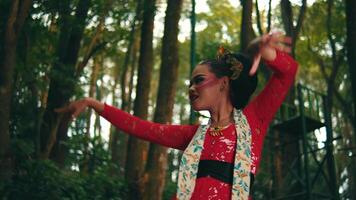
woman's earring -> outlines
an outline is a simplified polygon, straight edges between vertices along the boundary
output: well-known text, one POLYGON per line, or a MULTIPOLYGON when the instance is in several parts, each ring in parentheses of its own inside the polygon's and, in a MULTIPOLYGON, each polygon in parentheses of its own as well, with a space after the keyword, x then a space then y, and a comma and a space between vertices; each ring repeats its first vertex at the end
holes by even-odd
POLYGON ((224 86, 222 84, 220 87, 220 91, 223 91, 224 90, 224 86))

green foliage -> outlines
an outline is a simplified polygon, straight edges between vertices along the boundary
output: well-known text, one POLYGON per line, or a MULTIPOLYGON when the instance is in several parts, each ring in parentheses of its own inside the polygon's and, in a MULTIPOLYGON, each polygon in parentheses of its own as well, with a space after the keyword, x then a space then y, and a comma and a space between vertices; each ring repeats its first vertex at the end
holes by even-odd
MULTIPOLYGON (((296 53, 297 59, 302 68, 300 77, 303 82, 310 84, 314 88, 326 92, 325 81, 320 66, 320 61, 325 62, 325 69, 327 74, 330 75, 333 69, 331 45, 328 37, 327 22, 327 2, 323 1, 318 1, 308 8, 308 12, 306 14, 306 19, 314 19, 312 20, 305 20, 301 34, 297 44, 296 53)), ((331 32, 330 34, 335 42, 336 50, 341 52, 337 53, 341 56, 342 51, 340 51, 344 46, 346 38, 345 21, 344 6, 341 1, 334 1, 334 7, 332 8, 331 27, 331 32)), ((343 62, 339 75, 345 75, 345 62, 343 62)), ((338 81, 343 81, 339 79, 338 81)))
POLYGON ((2 195, 2 199, 36 199, 40 200, 45 199, 69 199, 101 199, 103 200, 110 199, 114 200, 125 199, 127 191, 126 184, 122 180, 109 176, 107 172, 97 172, 91 175, 84 175, 74 171, 66 170, 60 170, 52 161, 28 160, 21 163, 16 170, 12 180, 6 183, 0 188, 0 192, 2 195))
POLYGON ((233 7, 227 0, 222 1, 208 1, 209 9, 210 7, 211 12, 207 13, 202 13, 197 15, 197 23, 201 25, 205 24, 206 28, 201 31, 197 33, 197 60, 212 58, 216 57, 217 48, 222 44, 226 48, 236 52, 238 51, 240 26, 241 26, 241 9, 233 7))
POLYGON ((175 196, 177 189, 177 184, 178 183, 174 182, 171 181, 167 183, 164 189, 163 194, 163 195, 162 199, 165 200, 170 200, 175 196))

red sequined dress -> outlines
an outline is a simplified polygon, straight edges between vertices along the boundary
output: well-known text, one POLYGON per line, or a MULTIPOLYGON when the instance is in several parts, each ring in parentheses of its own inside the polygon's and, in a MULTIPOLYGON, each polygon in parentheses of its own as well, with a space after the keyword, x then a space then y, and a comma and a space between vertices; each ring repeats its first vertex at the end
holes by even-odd
MULTIPOLYGON (((261 93, 252 100, 243 110, 243 112, 247 118, 252 132, 252 159, 251 172, 255 175, 259 165, 264 138, 269 124, 286 96, 289 89, 293 83, 297 71, 298 65, 288 54, 277 51, 277 56, 274 61, 264 62, 273 72, 272 76, 261 93)), ((100 115, 117 127, 118 129, 142 139, 169 147, 184 151, 197 130, 198 125, 165 125, 142 120, 116 108, 105 104, 104 110, 100 115)), ((236 132, 234 126, 231 125, 222 130, 222 136, 212 136, 207 133, 204 142, 204 148, 201 155, 201 160, 217 160, 232 163, 234 162, 236 139, 236 132)), ((208 176, 208 177, 197 178, 195 188, 191 198, 193 200, 209 199, 212 200, 226 200, 231 199, 231 185, 208 176)))

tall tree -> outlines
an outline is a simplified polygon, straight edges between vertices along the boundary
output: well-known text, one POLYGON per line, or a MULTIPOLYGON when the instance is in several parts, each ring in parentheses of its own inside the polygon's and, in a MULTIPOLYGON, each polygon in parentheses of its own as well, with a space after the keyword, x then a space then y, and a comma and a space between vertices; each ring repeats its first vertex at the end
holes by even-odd
POLYGON ((248 45, 255 35, 252 26, 252 17, 253 5, 253 1, 251 0, 240 0, 243 10, 242 11, 241 31, 240 34, 240 50, 243 51, 247 48, 248 45))
POLYGON ((9 14, 7 18, 6 26, 4 29, 4 38, 0 40, 1 42, 0 46, 1 50, 0 61, 0 116, 0 162, 0 180, 8 176, 10 160, 10 134, 9 130, 10 118, 10 109, 12 92, 13 86, 12 87, 13 81, 14 70, 16 66, 16 58, 17 46, 22 29, 25 21, 27 17, 32 4, 32 0, 12 0, 9 14))
MULTIPOLYGON (((356 1, 352 0, 346 0, 346 7, 345 5, 346 13, 346 17, 347 39, 346 43, 347 53, 347 59, 349 67, 349 73, 350 75, 353 100, 353 122, 352 120, 353 126, 353 140, 352 142, 354 147, 356 144, 356 1)), ((351 177, 351 183, 350 188, 356 188, 356 159, 352 159, 351 162, 349 173, 353 173, 351 177)), ((351 189, 351 199, 356 199, 356 190, 351 189)))
MULTIPOLYGON (((75 69, 74 79, 77 79, 89 61, 94 55, 96 53, 106 45, 106 42, 102 42, 102 36, 105 29, 105 25, 104 25, 107 14, 112 4, 112 0, 105 0, 103 8, 99 14, 99 23, 96 28, 90 41, 86 48, 84 48, 84 54, 80 62, 77 58, 75 69)), ((57 132, 57 137, 54 145, 51 152, 50 158, 56 162, 59 166, 63 167, 68 153, 68 149, 65 143, 68 139, 67 133, 69 122, 68 118, 65 118, 61 123, 57 132)), ((89 92, 89 97, 94 97, 96 90, 96 82, 100 67, 100 64, 94 60, 92 72, 93 72, 90 79, 89 92)), ((91 123, 90 117, 92 112, 90 110, 87 114, 87 126, 86 130, 85 139, 86 143, 83 145, 85 146, 84 155, 86 161, 89 159, 88 150, 90 136, 89 131, 91 123)), ((87 169, 87 167, 83 165, 83 169, 87 169)))
MULTIPOLYGON (((354 115, 353 123, 356 128, 356 54, 355 56, 356 48, 356 1, 348 0, 346 0, 346 16, 347 38, 346 44, 347 54, 347 58, 349 67, 349 71, 350 75, 353 101, 354 115)), ((356 132, 355 127, 353 132, 356 132)), ((354 142, 356 143, 356 136, 354 142)))
POLYGON ((76 71, 75 67, 77 62, 81 42, 86 24, 86 20, 88 15, 88 11, 91 5, 91 0, 80 0, 77 5, 74 18, 71 17, 71 2, 68 0, 59 1, 59 8, 58 8, 60 28, 59 38, 57 50, 57 58, 53 65, 50 76, 50 81, 46 111, 45 111, 41 128, 41 158, 45 159, 49 157, 53 147, 56 142, 57 137, 64 138, 66 137, 70 116, 61 116, 54 112, 54 109, 64 106, 68 102, 70 97, 74 94, 74 90, 76 81, 76 71))
POLYGON ((255 3, 255 9, 256 17, 257 27, 259 35, 262 35, 264 33, 261 22, 261 16, 258 3, 258 0, 256 0, 255 3))
MULTIPOLYGON (((178 26, 182 8, 183 0, 168 0, 165 18, 164 33, 162 43, 160 76, 158 94, 156 104, 156 108, 154 116, 154 121, 160 123, 170 123, 172 118, 175 93, 178 75, 178 43, 178 32, 179 34, 178 26)), ((156 144, 150 144, 145 176, 148 180, 145 188, 144 199, 155 199, 159 200, 162 199, 162 194, 165 183, 166 172, 167 168, 167 148, 156 144)))
POLYGON ((307 2, 306 0, 302 0, 302 4, 299 10, 298 18, 296 19, 296 23, 294 23, 293 11, 291 3, 289 0, 281 0, 280 6, 281 6, 282 21, 286 34, 292 38, 292 55, 294 56, 295 49, 295 45, 300 31, 303 23, 306 10, 307 6, 307 2))
MULTIPOLYGON (((141 31, 141 41, 137 84, 136 97, 134 104, 134 115, 142 119, 147 119, 148 113, 148 102, 153 64, 153 37, 154 19, 156 7, 156 0, 144 0, 144 4, 143 19, 141 31)), ((142 179, 147 159, 148 143, 130 135, 129 139, 125 171, 125 176, 129 184, 129 199, 142 199, 142 192, 143 184, 142 179)))
MULTIPOLYGON (((90 132, 91 122, 92 110, 89 110, 86 114, 86 127, 84 141, 84 149, 83 153, 84 161, 81 166, 81 171, 88 172, 89 170, 89 163, 90 157, 89 152, 90 132)), ((102 63, 102 57, 97 56, 93 59, 92 70, 90 77, 89 86, 89 92, 88 96, 92 98, 95 98, 97 93, 97 82, 100 71, 100 70, 102 63)), ((64 162, 64 157, 62 160, 63 164, 64 162)), ((60 156, 63 157, 65 156, 60 156)))
MULTIPOLYGON (((121 109, 128 112, 130 103, 129 99, 131 98, 130 86, 129 86, 131 78, 134 73, 135 64, 134 60, 135 56, 137 50, 135 48, 138 38, 139 40, 138 30, 137 30, 141 20, 142 4, 142 0, 138 0, 136 6, 135 16, 131 24, 131 28, 128 40, 128 45, 121 73, 120 71, 120 76, 115 76, 120 77, 121 97, 121 109), (130 71, 129 66, 132 66, 130 71)), ((111 132, 110 140, 110 144, 112 163, 118 165, 120 171, 124 171, 124 167, 126 160, 127 148, 127 144, 129 136, 116 129, 111 132)), ((119 174, 116 169, 112 170, 112 174, 119 174)), ((115 85, 117 85, 118 79, 116 77, 115 81, 115 85)), ((113 94, 113 99, 115 96, 113 94)))
MULTIPOLYGON (((328 0, 328 5, 327 9, 328 13, 326 26, 327 28, 327 33, 332 55, 332 71, 328 78, 325 71, 325 65, 320 65, 320 67, 323 67, 322 70, 325 80, 326 78, 327 86, 326 109, 328 109, 328 113, 332 112, 334 101, 334 89, 336 84, 336 78, 345 56, 342 48, 338 53, 336 46, 336 41, 334 40, 332 28, 333 26, 332 22, 333 10, 333 0, 328 0)), ((335 169, 334 158, 332 154, 327 155, 327 160, 329 175, 330 180, 336 180, 335 173, 335 169)), ((338 195, 337 184, 335 181, 331 181, 331 187, 332 189, 331 194, 337 199, 339 199, 338 195)), ((330 150, 326 152, 328 153, 333 152, 333 146, 328 144, 327 148, 330 150)), ((328 139, 332 141, 334 139, 331 131, 331 134, 328 139)))

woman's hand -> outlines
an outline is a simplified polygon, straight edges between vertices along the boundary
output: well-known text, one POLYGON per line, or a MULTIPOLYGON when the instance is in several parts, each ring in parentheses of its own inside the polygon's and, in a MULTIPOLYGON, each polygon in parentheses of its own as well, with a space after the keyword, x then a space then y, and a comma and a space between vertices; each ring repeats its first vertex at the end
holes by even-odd
POLYGON ((252 41, 248 48, 248 52, 254 57, 253 62, 251 69, 249 73, 251 76, 255 74, 258 68, 261 58, 265 60, 270 61, 274 60, 276 56, 276 48, 280 51, 287 52, 287 53, 291 52, 291 47, 288 45, 291 45, 292 41, 290 37, 286 37, 282 32, 270 32, 272 33, 261 35, 263 36, 259 37, 252 41))
POLYGON ((99 113, 103 111, 104 109, 104 104, 94 99, 90 98, 84 98, 79 100, 71 102, 69 105, 64 107, 55 109, 55 112, 60 113, 70 113, 72 118, 73 119, 74 119, 88 107, 90 107, 94 109, 95 111, 99 113))

